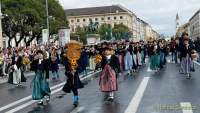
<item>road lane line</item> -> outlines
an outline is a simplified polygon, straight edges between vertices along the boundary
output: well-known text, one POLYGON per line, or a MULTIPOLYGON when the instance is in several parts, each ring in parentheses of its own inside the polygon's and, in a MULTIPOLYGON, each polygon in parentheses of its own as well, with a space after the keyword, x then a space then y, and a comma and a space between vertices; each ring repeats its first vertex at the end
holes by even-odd
POLYGON ((151 78, 149 77, 144 77, 137 90, 131 101, 128 106, 124 113, 136 113, 139 106, 140 102, 142 98, 146 88, 149 80, 151 78))
MULTIPOLYGON (((17 107, 5 113, 13 113, 22 109, 36 102, 37 101, 30 100, 32 101, 28 102, 17 107)), ((96 71, 98 72, 95 72, 87 76, 88 77, 81 78, 81 81, 90 77, 93 75, 94 75, 100 72, 101 71, 96 71)), ((3 110, 0 111, 2 111, 9 108, 22 102, 23 102, 21 98, 21 101, 16 104, 15 102, 15 104, 11 106, 12 105, 7 106, 9 105, 6 106, 5 105, 3 110)), ((51 95, 52 95, 62 90, 62 88, 58 88, 60 89, 57 89, 53 91, 52 91, 51 95)), ((64 82, 60 84, 58 85, 61 86, 62 86, 66 83, 64 82)), ((29 99, 31 99, 31 97, 31 96, 30 96, 26 97, 26 98, 30 97, 29 99)))
MULTIPOLYGON (((4 106, 0 108, 0 112, 14 106, 18 104, 31 99, 33 97, 30 95, 14 102, 4 106)), ((52 90, 53 90, 64 85, 66 83, 64 82, 61 83, 50 88, 52 90)))
POLYGON ((183 113, 193 113, 193 109, 195 109, 191 104, 190 102, 181 102, 180 105, 181 108, 183 113))
POLYGON ((78 107, 76 108, 72 111, 69 113, 79 113, 83 111, 84 110, 86 109, 83 107, 78 107))
POLYGON ((195 63, 200 66, 200 63, 196 61, 192 61, 195 63))
MULTIPOLYGON (((24 108, 37 102, 38 101, 32 100, 30 101, 15 108, 9 111, 5 112, 6 113, 14 113, 24 108)), ((52 91, 51 95, 52 93, 52 95, 60 91, 61 89, 62 91, 62 87, 57 89, 53 91, 52 91)))

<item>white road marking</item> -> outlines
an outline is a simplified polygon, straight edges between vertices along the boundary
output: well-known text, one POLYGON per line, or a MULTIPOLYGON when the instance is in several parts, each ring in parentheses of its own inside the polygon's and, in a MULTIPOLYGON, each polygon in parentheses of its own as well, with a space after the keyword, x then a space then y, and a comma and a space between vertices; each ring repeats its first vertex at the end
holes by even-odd
POLYGON ((192 61, 195 63, 200 66, 200 63, 196 61, 192 61))
MULTIPOLYGON (((30 95, 14 102, 4 106, 0 108, 0 112, 14 106, 18 104, 31 99, 33 97, 30 95)), ((52 90, 53 90, 64 85, 66 83, 64 82, 61 83, 50 88, 52 90)))
MULTIPOLYGON (((32 100, 30 101, 15 108, 4 113, 14 113, 24 108, 37 102, 38 101, 32 100)), ((62 88, 58 88, 60 89, 57 89, 51 92, 53 93, 50 94, 54 94, 60 91, 62 88)))
POLYGON ((84 110, 86 109, 83 107, 78 107, 76 108, 72 111, 69 113, 78 113, 83 111, 84 110))
POLYGON ((140 102, 142 98, 146 88, 149 80, 151 78, 149 77, 144 77, 137 90, 131 101, 128 106, 124 113, 136 113, 139 106, 140 102))
MULTIPOLYGON (((5 113, 13 113, 22 109, 26 107, 35 103, 36 102, 38 101, 34 101, 32 100, 15 108, 5 113)), ((27 100, 31 99, 31 96, 27 96, 29 97, 26 97, 17 101, 7 105, 1 108, 0 107, 1 111, 2 111, 18 104, 27 100)), ((63 86, 65 83, 65 82, 62 83, 57 85, 51 88, 52 89, 50 90, 57 89, 55 90, 51 92, 53 93, 51 93, 52 95, 60 91, 61 91, 62 88, 56 89, 59 87, 63 86)), ((87 79, 88 78, 100 72, 101 71, 98 71, 94 73, 87 76, 83 78, 80 79, 82 80, 87 79)))
POLYGON ((193 109, 195 109, 194 106, 192 106, 190 102, 181 102, 180 105, 181 108, 183 113, 193 113, 193 109))

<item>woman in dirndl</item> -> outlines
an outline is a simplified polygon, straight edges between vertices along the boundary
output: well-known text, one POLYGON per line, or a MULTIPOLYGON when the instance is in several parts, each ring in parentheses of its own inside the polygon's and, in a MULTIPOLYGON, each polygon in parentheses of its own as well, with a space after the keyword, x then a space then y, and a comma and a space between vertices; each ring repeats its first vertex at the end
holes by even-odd
POLYGON ((155 41, 154 43, 150 45, 150 68, 151 70, 155 70, 156 72, 157 68, 157 61, 158 63, 157 59, 158 61, 157 54, 157 45, 155 41))
POLYGON ((41 105, 42 105, 44 101, 49 102, 50 98, 50 94, 51 92, 50 90, 48 80, 49 82, 49 75, 48 70, 49 72, 49 66, 48 61, 44 59, 44 55, 43 51, 39 50, 38 49, 37 54, 34 59, 32 63, 31 64, 31 71, 32 69, 35 73, 34 79, 32 81, 32 87, 33 85, 32 94, 32 99, 35 100, 39 100, 38 104, 41 105))
POLYGON ((181 73, 186 75, 188 80, 189 79, 191 78, 191 74, 192 60, 191 56, 192 48, 190 44, 189 43, 189 39, 187 38, 184 39, 184 44, 182 49, 182 53, 180 54, 182 54, 181 69, 180 71, 181 73))
POLYGON ((105 93, 106 98, 105 99, 109 101, 113 101, 114 99, 114 92, 117 91, 118 91, 117 74, 119 71, 120 73, 120 66, 118 58, 113 54, 111 47, 108 47, 104 48, 104 54, 103 58, 101 62, 102 69, 103 69, 100 76, 100 82, 99 80, 100 87, 100 91, 105 93))
POLYGON ((134 72, 132 70, 133 68, 133 58, 131 53, 132 53, 131 49, 132 50, 130 46, 126 51, 125 57, 124 57, 125 71, 127 71, 127 74, 130 75, 134 72))

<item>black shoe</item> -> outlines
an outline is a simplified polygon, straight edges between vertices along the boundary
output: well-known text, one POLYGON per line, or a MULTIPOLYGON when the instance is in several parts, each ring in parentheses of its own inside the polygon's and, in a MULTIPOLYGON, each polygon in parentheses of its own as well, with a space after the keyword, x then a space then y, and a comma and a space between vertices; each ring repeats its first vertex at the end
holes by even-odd
POLYGON ((114 101, 114 97, 108 97, 107 101, 113 102, 114 101))
POLYGON ((75 108, 76 107, 78 106, 78 102, 74 102, 73 104, 75 108))
POLYGON ((43 105, 43 101, 41 101, 36 104, 40 105, 43 105))

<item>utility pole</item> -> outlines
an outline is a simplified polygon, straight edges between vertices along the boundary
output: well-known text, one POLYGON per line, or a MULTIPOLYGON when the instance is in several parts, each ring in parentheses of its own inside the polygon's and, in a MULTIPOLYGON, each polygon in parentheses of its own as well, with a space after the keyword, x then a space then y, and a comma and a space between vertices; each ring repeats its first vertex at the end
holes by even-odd
POLYGON ((1 0, 0 1, 0 47, 3 48, 3 41, 2 28, 2 21, 3 15, 1 11, 1 0))
POLYGON ((46 0, 46 21, 48 33, 48 39, 49 37, 49 17, 48 4, 48 0, 46 0))

